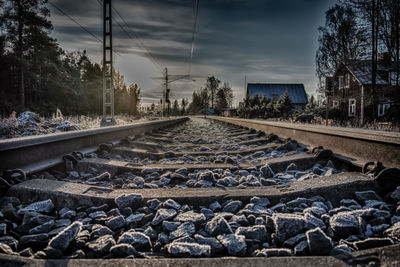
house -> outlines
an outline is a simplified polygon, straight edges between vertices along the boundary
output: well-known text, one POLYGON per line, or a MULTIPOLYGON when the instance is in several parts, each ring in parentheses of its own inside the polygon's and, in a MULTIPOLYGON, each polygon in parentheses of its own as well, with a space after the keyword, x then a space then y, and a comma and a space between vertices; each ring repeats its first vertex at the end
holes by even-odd
POLYGON ((376 117, 382 117, 393 102, 394 104, 397 73, 390 66, 390 60, 385 60, 381 54, 377 63, 376 87, 376 104, 375 109, 373 104, 372 85, 372 65, 370 60, 350 60, 346 62, 342 62, 337 69, 333 78, 333 88, 332 95, 329 101, 330 108, 334 108, 339 109, 348 120, 353 120, 361 125, 367 121, 372 121, 374 118, 374 112, 376 112, 376 117))
POLYGON ((287 93, 293 105, 296 110, 303 110, 308 103, 307 96, 303 84, 286 84, 264 83, 247 83, 247 93, 250 98, 252 98, 256 96, 261 97, 265 97, 270 99, 274 99, 283 97, 285 93, 287 93))

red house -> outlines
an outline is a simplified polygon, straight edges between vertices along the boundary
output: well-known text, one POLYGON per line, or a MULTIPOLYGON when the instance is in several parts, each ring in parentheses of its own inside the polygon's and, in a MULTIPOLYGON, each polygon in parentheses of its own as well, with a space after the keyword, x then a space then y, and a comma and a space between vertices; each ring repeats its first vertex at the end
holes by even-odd
POLYGON ((375 110, 373 107, 372 88, 371 61, 367 60, 351 60, 340 64, 335 73, 334 77, 332 97, 329 102, 330 108, 336 108, 340 109, 348 120, 352 120, 361 125, 365 122, 373 120, 374 110, 378 118, 383 116, 395 99, 395 94, 397 74, 394 68, 391 67, 390 61, 385 61, 381 55, 377 64, 376 87, 376 105, 375 110))

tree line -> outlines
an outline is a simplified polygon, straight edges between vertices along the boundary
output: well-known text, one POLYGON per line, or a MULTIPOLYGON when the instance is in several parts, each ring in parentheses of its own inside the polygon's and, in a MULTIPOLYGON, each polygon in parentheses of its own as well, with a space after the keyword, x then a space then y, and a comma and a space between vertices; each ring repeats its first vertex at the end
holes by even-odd
MULTIPOLYGON (((102 114, 102 65, 91 61, 85 51, 67 51, 61 48, 56 39, 50 36, 53 27, 49 19, 50 13, 46 6, 47 0, 0 0, 0 114, 6 115, 14 111, 20 112, 28 109, 47 116, 59 109, 65 114, 71 115, 78 114, 102 114)), ((140 99, 140 88, 135 84, 127 86, 122 75, 117 71, 113 70, 115 97, 115 113, 138 114, 140 99)))
POLYGON ((191 114, 204 114, 208 110, 217 114, 221 114, 224 109, 232 107, 233 99, 233 92, 231 87, 228 82, 221 83, 219 79, 214 76, 209 76, 206 81, 206 84, 204 88, 201 88, 197 91, 193 92, 192 96, 192 100, 188 107, 187 112, 191 114))
POLYGON ((267 97, 261 97, 257 95, 251 98, 247 94, 242 103, 238 109, 238 115, 243 118, 261 118, 265 119, 272 118, 283 118, 287 119, 292 114, 293 110, 293 106, 291 100, 286 92, 282 97, 271 99, 267 97))

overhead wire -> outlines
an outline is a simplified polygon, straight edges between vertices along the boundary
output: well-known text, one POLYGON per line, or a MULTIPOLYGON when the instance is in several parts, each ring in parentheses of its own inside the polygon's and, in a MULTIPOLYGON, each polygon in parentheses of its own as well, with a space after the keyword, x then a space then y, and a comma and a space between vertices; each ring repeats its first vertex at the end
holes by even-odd
MULTIPOLYGON (((93 33, 90 31, 76 20, 71 16, 69 15, 63 10, 60 7, 53 3, 49 1, 48 3, 56 9, 63 15, 70 19, 70 20, 76 24, 83 30, 99 42, 102 43, 103 43, 103 41, 93 33)), ((118 56, 122 57, 123 56, 119 53, 115 51, 114 51, 118 56)))
MULTIPOLYGON (((112 9, 114 12, 120 18, 127 28, 132 34, 132 35, 123 27, 120 22, 114 19, 113 20, 130 39, 134 40, 135 39, 131 36, 133 35, 134 35, 137 46, 144 51, 144 52, 148 57, 151 62, 159 69, 159 71, 163 72, 163 68, 162 66, 156 59, 152 54, 141 41, 140 38, 134 31, 130 30, 130 27, 126 21, 122 16, 118 10, 113 6, 112 5, 112 9)), ((99 0, 96 0, 101 7, 103 7, 103 3, 99 0)))
POLYGON ((194 49, 195 34, 197 25, 198 12, 199 8, 199 1, 201 0, 195 0, 195 11, 193 27, 191 43, 190 55, 189 70, 189 76, 191 75, 192 61, 194 49))

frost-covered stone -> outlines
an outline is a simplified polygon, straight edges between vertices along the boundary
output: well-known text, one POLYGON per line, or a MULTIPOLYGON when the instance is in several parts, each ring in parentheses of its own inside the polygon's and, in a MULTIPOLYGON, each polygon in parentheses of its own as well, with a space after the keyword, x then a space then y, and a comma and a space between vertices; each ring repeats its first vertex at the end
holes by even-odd
POLYGON ((367 191, 355 192, 356 197, 361 203, 365 203, 366 200, 375 200, 382 201, 382 198, 378 195, 377 195, 375 191, 369 190, 367 191))
POLYGON ((178 214, 175 218, 174 220, 180 222, 191 222, 195 224, 195 225, 199 225, 205 222, 206 220, 206 218, 203 213, 197 213, 191 210, 186 212, 178 214))
POLYGON ((47 200, 36 202, 30 204, 24 208, 18 210, 18 214, 24 214, 27 212, 31 211, 40 213, 43 212, 48 213, 52 212, 55 206, 54 205, 51 199, 47 199, 47 200))
POLYGON ((233 234, 233 232, 230 226, 226 220, 226 219, 219 215, 213 218, 208 222, 207 223, 205 227, 205 231, 210 235, 212 236, 216 236, 224 234, 233 234))
POLYGON ((67 227, 57 235, 51 239, 48 245, 51 248, 63 251, 66 250, 75 239, 81 230, 82 228, 82 223, 78 222, 74 222, 69 226, 67 227))
POLYGON ((293 254, 291 250, 290 249, 282 248, 265 248, 263 249, 254 251, 254 256, 259 257, 280 257, 293 256, 293 254))
POLYGON ((119 238, 117 243, 120 244, 124 243, 129 244, 130 244, 136 248, 134 249, 140 250, 138 251, 145 250, 149 250, 151 247, 151 241, 149 237, 143 233, 139 232, 135 232, 137 231, 131 229, 131 230, 128 231, 123 233, 119 238))
POLYGON ((241 201, 237 200, 236 201, 232 201, 227 204, 223 207, 223 211, 226 212, 236 213, 238 211, 243 207, 243 203, 241 201))
POLYGON ((246 252, 246 247, 245 236, 241 235, 231 234, 227 234, 223 235, 218 235, 217 238, 220 243, 224 246, 230 256, 244 256, 246 252))
POLYGON ((209 257, 211 254, 211 247, 208 245, 203 245, 196 243, 195 243, 173 242, 167 246, 168 253, 173 256, 178 257, 209 257))
POLYGON ((254 225, 256 226, 244 227, 239 227, 235 232, 236 235, 242 235, 246 237, 246 239, 251 239, 261 241, 259 242, 264 241, 267 236, 267 231, 265 226, 263 225, 254 225))
POLYGON ((162 204, 164 208, 169 209, 174 209, 179 210, 181 207, 181 205, 174 201, 175 200, 169 199, 167 200, 162 204))
POLYGON ((204 245, 209 245, 211 248, 211 255, 216 255, 221 252, 222 252, 224 248, 222 245, 216 238, 212 237, 205 237, 201 235, 197 234, 193 236, 194 237, 197 243, 204 245))
POLYGON ((277 213, 273 215, 273 219, 275 228, 275 233, 278 240, 283 243, 285 241, 289 238, 294 236, 304 231, 305 225, 305 220, 303 216, 292 214, 277 213))
POLYGON ((352 234, 356 234, 360 233, 361 227, 360 222, 357 217, 353 214, 349 212, 341 212, 334 215, 330 218, 330 226, 334 233, 339 236, 344 237, 348 236, 352 234))
POLYGON ((139 255, 139 254, 133 246, 129 244, 116 244, 110 248, 110 253, 117 257, 122 257, 135 256, 139 255))
POLYGON ((169 220, 176 216, 177 212, 175 209, 159 209, 154 217, 153 221, 150 223, 154 226, 158 225, 164 221, 165 220, 169 220))
POLYGON ((331 239, 319 228, 315 228, 306 232, 307 239, 308 245, 311 255, 329 255, 333 247, 331 239))
POLYGON ((110 248, 113 247, 116 243, 112 235, 104 235, 88 243, 87 246, 96 256, 103 256, 108 253, 110 252, 110 248))
POLYGON ((111 229, 114 230, 116 230, 120 228, 124 227, 126 222, 124 217, 121 215, 113 217, 112 217, 105 221, 105 225, 111 229))
POLYGON ((384 235, 388 236, 389 237, 398 242, 400 242, 400 222, 397 222, 392 226, 384 231, 384 235))
POLYGON ((115 198, 115 202, 119 209, 121 210, 126 207, 137 207, 141 206, 143 200, 143 196, 141 194, 137 194, 133 193, 131 194, 123 194, 115 198))
POLYGON ((176 229, 176 230, 170 233, 170 239, 172 240, 185 236, 192 236, 196 231, 195 224, 191 222, 186 222, 182 224, 176 229))

